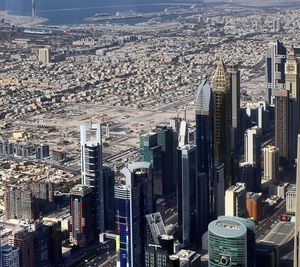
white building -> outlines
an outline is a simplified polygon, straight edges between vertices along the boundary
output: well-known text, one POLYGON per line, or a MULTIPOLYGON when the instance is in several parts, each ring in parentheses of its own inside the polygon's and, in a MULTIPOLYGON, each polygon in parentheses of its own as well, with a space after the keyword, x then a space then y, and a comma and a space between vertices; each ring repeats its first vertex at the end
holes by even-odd
POLYGON ((296 209, 296 186, 294 183, 287 192, 286 195, 286 211, 288 214, 292 214, 295 215, 296 209))
POLYGON ((38 54, 39 62, 43 64, 49 64, 50 60, 50 55, 49 48, 41 48, 38 50, 38 54))
POLYGON ((225 195, 225 216, 235 216, 242 217, 245 215, 246 211, 246 187, 245 183, 236 183, 238 184, 232 186, 226 190, 225 195))
POLYGON ((263 179, 270 180, 277 180, 279 175, 279 150, 277 147, 273 146, 268 146, 263 149, 264 167, 263 179))

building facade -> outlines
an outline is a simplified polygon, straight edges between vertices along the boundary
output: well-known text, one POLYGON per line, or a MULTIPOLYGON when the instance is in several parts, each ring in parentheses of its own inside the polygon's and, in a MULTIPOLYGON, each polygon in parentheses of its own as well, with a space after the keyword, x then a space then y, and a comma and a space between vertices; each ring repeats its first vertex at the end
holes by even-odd
POLYGON ((231 138, 230 134, 231 130, 232 108, 231 102, 230 81, 229 76, 224 64, 223 60, 221 59, 218 64, 215 74, 212 80, 213 103, 214 121, 213 119, 214 130, 213 135, 214 153, 214 157, 215 161, 225 164, 225 187, 227 188, 232 185, 231 162, 231 138))
POLYGON ((232 186, 226 190, 225 195, 225 215, 228 216, 232 216, 245 217, 246 213, 246 187, 244 183, 236 183, 238 184, 232 186))
POLYGON ((264 168, 263 175, 263 179, 270 180, 274 180, 274 181, 278 180, 279 176, 279 150, 277 147, 273 146, 268 146, 264 148, 263 149, 264 168))

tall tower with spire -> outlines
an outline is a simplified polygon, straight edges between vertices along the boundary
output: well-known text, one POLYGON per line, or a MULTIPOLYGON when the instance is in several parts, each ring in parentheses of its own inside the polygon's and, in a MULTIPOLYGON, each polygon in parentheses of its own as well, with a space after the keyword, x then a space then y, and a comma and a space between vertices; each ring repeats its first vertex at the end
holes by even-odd
POLYGON ((296 180, 296 216, 295 227, 294 246, 294 267, 300 267, 300 135, 298 135, 297 154, 297 161, 296 180))
POLYGON ((217 68, 212 81, 214 120, 213 119, 214 125, 213 137, 214 139, 214 157, 215 161, 225 164, 225 187, 227 188, 232 185, 231 164, 231 139, 230 135, 231 127, 231 102, 230 81, 229 76, 226 69, 222 57, 217 66, 217 68))

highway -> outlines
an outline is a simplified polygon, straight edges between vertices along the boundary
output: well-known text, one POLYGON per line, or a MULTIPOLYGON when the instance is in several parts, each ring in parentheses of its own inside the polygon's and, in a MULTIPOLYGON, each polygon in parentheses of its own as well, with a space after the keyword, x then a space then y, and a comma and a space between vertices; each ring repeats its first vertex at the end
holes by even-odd
POLYGON ((286 207, 286 202, 285 200, 278 204, 278 208, 276 212, 269 217, 261 221, 256 228, 256 237, 257 241, 263 240, 264 238, 269 232, 272 227, 273 226, 280 221, 280 219, 281 215, 285 213, 286 207))

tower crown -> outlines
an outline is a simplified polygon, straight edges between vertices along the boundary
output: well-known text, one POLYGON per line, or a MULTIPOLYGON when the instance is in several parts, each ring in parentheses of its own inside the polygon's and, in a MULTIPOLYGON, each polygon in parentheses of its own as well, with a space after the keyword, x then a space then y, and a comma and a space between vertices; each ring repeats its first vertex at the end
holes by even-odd
POLYGON ((196 96, 195 111, 197 115, 207 115, 209 114, 211 98, 211 89, 206 79, 204 79, 199 86, 197 90, 196 96))
POLYGON ((214 76, 212 80, 212 88, 213 90, 217 90, 228 91, 229 89, 229 76, 226 70, 224 62, 222 58, 220 58, 220 60, 217 66, 214 76))

